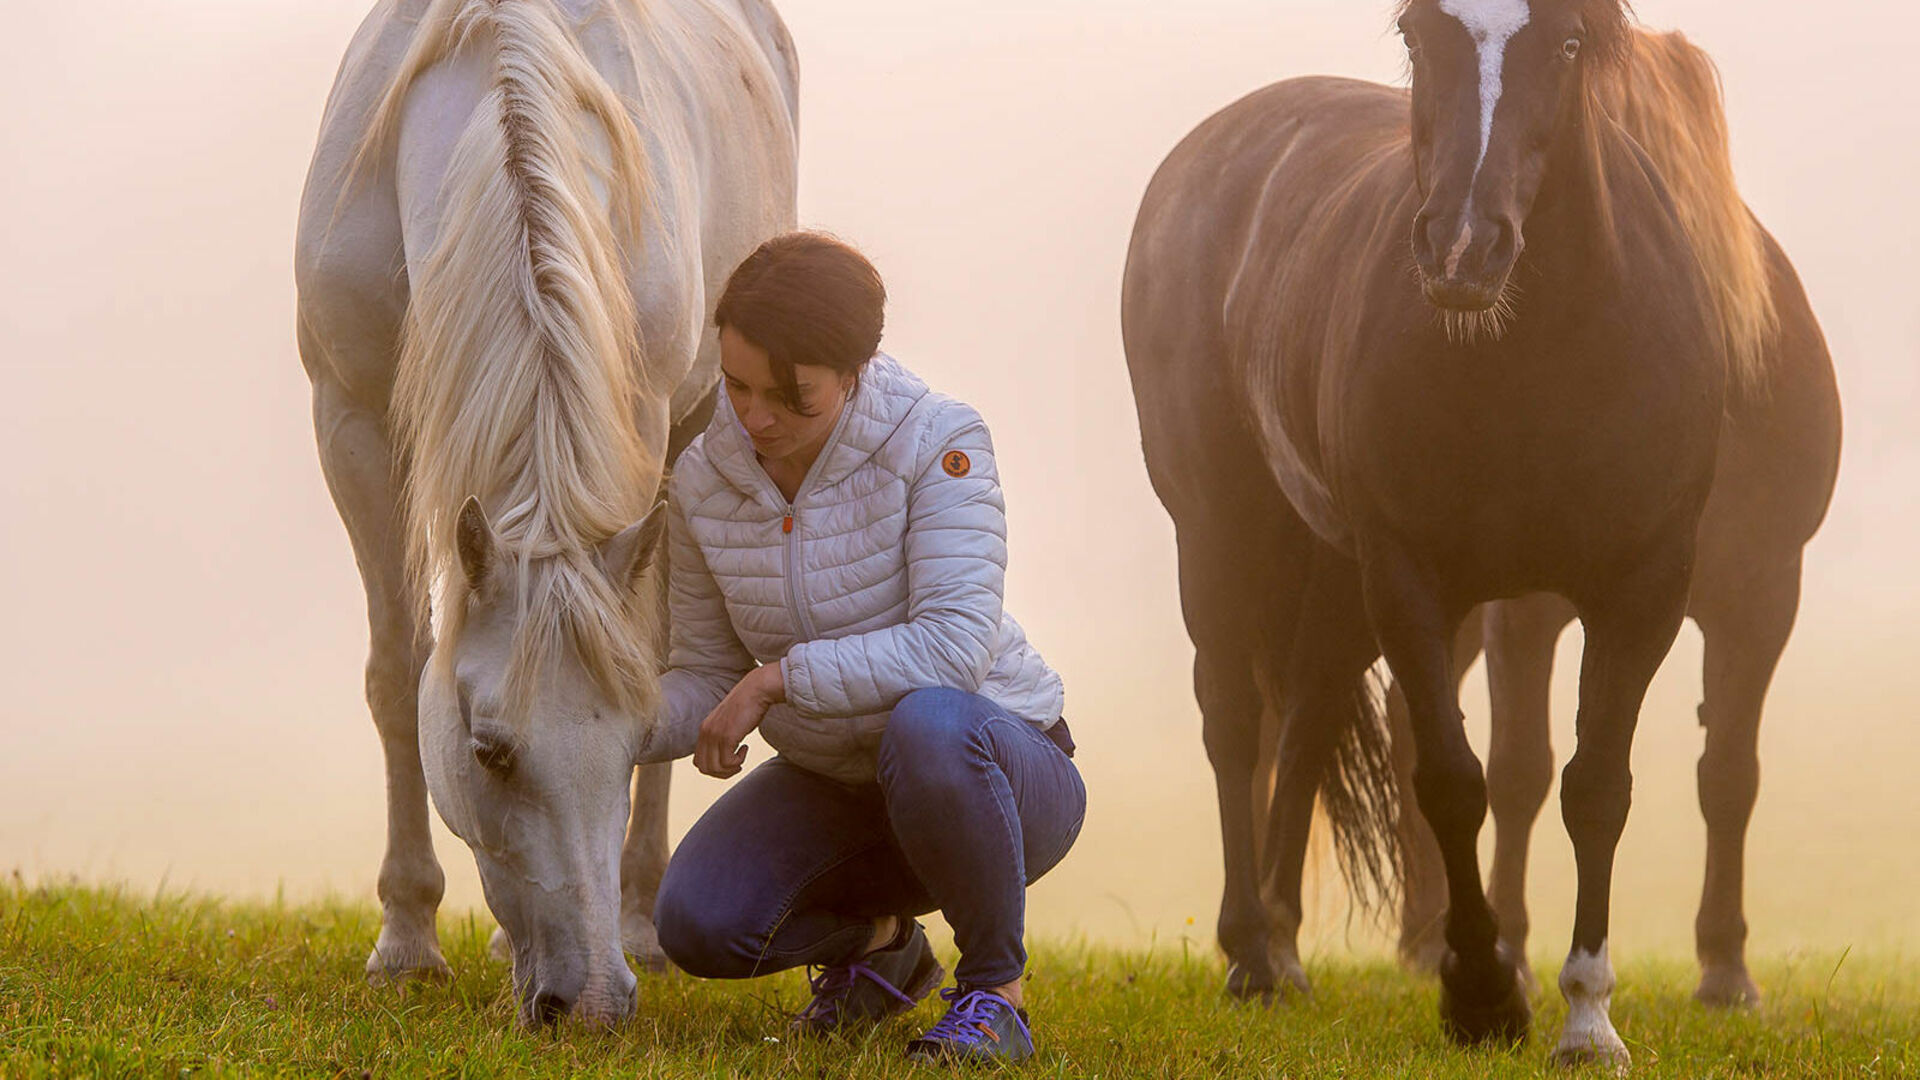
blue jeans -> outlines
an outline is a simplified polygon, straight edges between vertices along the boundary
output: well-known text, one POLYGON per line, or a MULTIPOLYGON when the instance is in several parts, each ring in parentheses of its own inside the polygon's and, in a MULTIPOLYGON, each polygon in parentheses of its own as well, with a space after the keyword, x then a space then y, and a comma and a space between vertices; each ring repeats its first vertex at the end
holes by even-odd
POLYGON ((661 884, 655 918, 662 948, 683 971, 705 978, 748 978, 802 965, 834 965, 856 959, 869 944, 875 917, 944 912, 961 953, 955 979, 975 988, 1004 985, 1022 977, 1025 887, 1059 862, 1077 838, 1085 812, 1085 787, 1071 759, 1048 735, 983 698, 957 690, 933 689, 911 693, 893 710, 881 742, 877 784, 847 786, 776 757, 734 784, 695 824, 674 853, 661 884))

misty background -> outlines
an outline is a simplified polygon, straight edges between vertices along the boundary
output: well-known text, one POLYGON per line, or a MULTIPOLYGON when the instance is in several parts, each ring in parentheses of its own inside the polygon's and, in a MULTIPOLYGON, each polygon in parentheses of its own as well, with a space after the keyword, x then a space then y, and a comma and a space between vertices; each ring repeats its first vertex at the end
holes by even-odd
MULTIPOLYGON (((385 828, 381 751, 360 693, 366 634, 361 584, 316 463, 306 383, 295 354, 291 252, 298 197, 327 89, 366 0, 0 0, 0 308, 0 870, 242 895, 372 897, 385 828)), ((1117 289, 1134 210, 1154 167, 1188 129, 1241 94, 1282 77, 1325 72, 1397 82, 1403 61, 1386 0, 784 0, 802 66, 801 220, 861 244, 890 284, 887 350, 985 413, 999 446, 1013 538, 1007 602, 1064 677, 1091 805, 1078 849, 1032 892, 1031 930, 1131 945, 1210 940, 1221 880, 1217 819, 1177 600, 1171 526, 1148 488, 1120 344, 1117 289)), ((1721 64, 1742 190, 1797 263, 1835 354, 1848 422, 1840 485, 1828 524, 1810 548, 1800 624, 1775 682, 1760 745, 1764 776, 1747 859, 1753 949, 1919 946, 1920 678, 1915 528, 1920 516, 1920 205, 1913 197, 1920 131, 1904 5, 1639 0, 1645 24, 1684 29, 1721 64)), ((1700 639, 1689 625, 1649 695, 1635 751, 1636 799, 1614 876, 1616 952, 1689 952, 1705 838, 1694 795, 1700 639)), ((1535 950, 1557 955, 1570 928, 1573 873, 1555 795, 1538 825, 1531 893, 1535 950)), ((1310 895, 1309 958, 1385 940, 1344 920, 1333 881, 1310 895)), ((1554 732, 1561 762, 1571 745, 1577 629, 1561 640, 1554 732)), ((676 839, 724 786, 680 764, 672 805, 676 839)), ((470 854, 441 830, 450 908, 482 905, 470 854)), ((1485 682, 1476 669, 1465 698, 1470 730, 1484 748, 1485 682)))

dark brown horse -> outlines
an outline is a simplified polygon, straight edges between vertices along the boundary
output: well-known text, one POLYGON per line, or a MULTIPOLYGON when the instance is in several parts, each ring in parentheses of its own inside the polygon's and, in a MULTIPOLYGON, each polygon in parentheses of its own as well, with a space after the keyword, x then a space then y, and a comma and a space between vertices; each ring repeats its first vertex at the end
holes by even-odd
MULTIPOLYGON (((1607 97, 1610 110, 1646 150, 1678 195, 1699 248, 1709 253, 1725 328, 1733 348, 1757 347, 1769 380, 1763 392, 1730 396, 1713 490, 1701 522, 1698 559, 1688 610, 1705 639, 1704 699, 1698 714, 1707 742, 1699 766, 1699 800, 1707 825, 1707 870, 1695 928, 1702 976, 1695 997, 1710 1005, 1755 1004, 1761 995, 1746 969, 1742 866, 1746 831, 1758 788, 1757 734, 1766 692, 1797 615, 1803 550, 1825 517, 1838 470, 1842 418, 1831 358, 1810 304, 1786 255, 1752 217, 1734 188, 1717 77, 1709 58, 1679 35, 1639 32, 1626 74, 1607 97)), ((1528 926, 1525 887, 1530 830, 1551 785, 1553 758, 1548 725, 1549 692, 1556 639, 1577 613, 1562 597, 1539 594, 1494 604, 1468 619, 1454 653, 1458 675, 1486 648, 1492 707, 1488 783, 1496 840, 1488 892, 1505 946, 1524 964, 1528 926)), ((1403 814, 1401 834, 1409 852, 1400 950, 1412 965, 1438 964, 1445 883, 1437 846, 1425 826, 1403 814)), ((1402 735, 1404 708, 1396 696, 1390 710, 1402 735)), ((1396 756, 1410 769, 1410 752, 1396 756)))
POLYGON ((1627 1059, 1606 1012, 1613 981, 1607 949, 1611 861, 1630 803, 1629 749, 1644 692, 1683 619, 1732 368, 1710 287, 1671 192, 1648 156, 1603 108, 1600 90, 1631 50, 1631 29, 1617 0, 1413 0, 1400 19, 1412 55, 1412 92, 1325 77, 1279 83, 1231 105, 1183 140, 1152 180, 1135 228, 1124 285, 1123 326, 1150 475, 1177 528, 1184 613, 1196 648, 1196 689, 1219 788, 1227 882, 1218 929, 1235 993, 1266 993, 1298 976, 1299 850, 1274 851, 1286 919, 1272 927, 1261 902, 1253 840, 1261 710, 1271 706, 1281 728, 1274 834, 1303 849, 1316 787, 1327 804, 1347 869, 1389 886, 1397 875, 1391 767, 1365 673, 1382 654, 1405 692, 1416 750, 1415 793, 1442 851, 1449 895, 1441 1006, 1444 1029, 1460 1042, 1524 1035, 1530 1007, 1483 892, 1474 842, 1488 806, 1483 773, 1464 736, 1451 655, 1454 632, 1478 603, 1548 590, 1570 598, 1589 630, 1581 680, 1580 744, 1563 777, 1563 809, 1580 867, 1573 947, 1560 981, 1571 1008, 1556 1057, 1627 1059))

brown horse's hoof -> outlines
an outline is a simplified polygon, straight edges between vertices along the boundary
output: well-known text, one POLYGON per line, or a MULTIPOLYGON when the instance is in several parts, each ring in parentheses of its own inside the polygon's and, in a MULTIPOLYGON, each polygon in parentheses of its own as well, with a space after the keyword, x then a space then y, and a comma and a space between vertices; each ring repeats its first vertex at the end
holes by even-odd
POLYGON ((1516 966, 1503 948, 1497 951, 1492 964, 1467 965, 1449 950, 1440 967, 1441 986, 1440 1011, 1443 1028, 1450 1039, 1459 1045, 1475 1045, 1496 1041, 1514 1044, 1527 1038, 1531 1017, 1530 1005, 1516 966))
POLYGON ((1437 977, 1447 949, 1444 940, 1436 931, 1400 943, 1398 950, 1399 961, 1402 967, 1411 974, 1428 978, 1437 977))
POLYGON ((1704 970, 1694 996, 1697 1003, 1714 1008, 1753 1008, 1760 1004, 1763 996, 1743 964, 1710 966, 1704 970))
POLYGON ((1253 1001, 1263 1004, 1271 1004, 1275 994, 1275 978, 1270 968, 1265 966, 1255 967, 1229 961, 1226 989, 1228 995, 1238 1001, 1253 1001))
POLYGON ((1229 996, 1238 1001, 1256 1002, 1264 1006, 1271 1006, 1277 1002, 1283 1004, 1309 999, 1312 993, 1310 981, 1298 963, 1294 962, 1285 966, 1276 978, 1271 969, 1254 970, 1236 963, 1230 963, 1226 988, 1229 996))

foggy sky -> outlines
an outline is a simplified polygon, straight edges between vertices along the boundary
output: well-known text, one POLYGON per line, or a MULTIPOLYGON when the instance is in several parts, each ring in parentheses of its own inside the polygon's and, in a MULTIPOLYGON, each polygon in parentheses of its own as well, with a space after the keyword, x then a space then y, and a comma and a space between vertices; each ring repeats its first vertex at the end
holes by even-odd
MULTIPOLYGON (((380 750, 360 695, 366 634, 359 578, 319 473, 293 334, 292 239, 300 185, 337 59, 365 10, 361 0, 106 0, 84 5, 10 3, 0 55, 0 137, 0 598, 0 867, 226 892, 371 895, 385 827, 380 750)), ((1008 604, 1064 676, 1092 802, 1078 850, 1033 893, 1033 928, 1124 941, 1210 936, 1220 881, 1217 823, 1177 605, 1171 527, 1147 486, 1119 340, 1118 281, 1133 214, 1152 169, 1187 129, 1243 93, 1284 76, 1325 72, 1396 81, 1402 63, 1384 3, 1335 0, 788 1, 782 5, 802 61, 801 219, 862 244, 890 284, 888 350, 988 417, 1005 477, 1012 535, 1008 604)), ((1762 738, 1763 788, 1748 859, 1754 947, 1916 943, 1920 736, 1915 525, 1920 522, 1920 208, 1912 199, 1920 130, 1903 6, 1644 0, 1635 6, 1648 25, 1684 28, 1722 64, 1742 190, 1797 263, 1836 356, 1848 422, 1840 488, 1826 528, 1811 547, 1800 625, 1776 681, 1762 738)), ((1688 948, 1704 837, 1693 795, 1699 644, 1689 627, 1650 694, 1635 754, 1636 797, 1615 880, 1615 951, 1688 948)), ((1535 947, 1557 951, 1571 921, 1571 857, 1553 798, 1541 818, 1534 865, 1535 947)), ((723 787, 682 765, 673 810, 676 837, 723 787)), ((1570 746, 1577 631, 1562 641, 1554 740, 1570 746)), ((480 903, 469 854, 442 832, 452 906, 480 903)), ((1484 739, 1484 688, 1476 674, 1465 700, 1471 728, 1484 739)), ((1347 948, 1339 920, 1320 918, 1314 941, 1347 948)))

